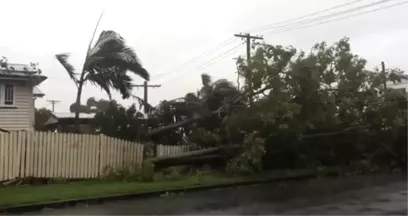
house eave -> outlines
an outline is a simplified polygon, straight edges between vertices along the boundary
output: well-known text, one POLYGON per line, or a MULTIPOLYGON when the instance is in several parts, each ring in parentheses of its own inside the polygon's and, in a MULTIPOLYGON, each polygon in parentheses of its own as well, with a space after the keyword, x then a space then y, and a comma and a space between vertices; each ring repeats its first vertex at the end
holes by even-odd
POLYGON ((8 75, 0 74, 0 80, 16 80, 27 81, 31 81, 34 86, 41 84, 41 83, 47 79, 47 77, 42 75, 32 75, 24 76, 12 75, 8 75))

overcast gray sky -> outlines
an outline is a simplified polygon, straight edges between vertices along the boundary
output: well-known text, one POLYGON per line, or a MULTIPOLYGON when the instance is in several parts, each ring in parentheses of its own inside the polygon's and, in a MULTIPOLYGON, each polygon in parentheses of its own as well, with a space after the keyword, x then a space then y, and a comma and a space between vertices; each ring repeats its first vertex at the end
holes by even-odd
MULTIPOLYGON (((353 0, 175 0, 120 0, 110 1, 92 0, 72 1, 50 0, 2 0, 0 17, 2 21, 0 39, 0 55, 8 58, 9 62, 20 63, 39 62, 40 67, 49 78, 39 88, 46 94, 44 98, 36 101, 36 107, 50 107, 45 100, 54 99, 62 101, 56 107, 56 112, 69 112, 69 105, 75 100, 76 88, 62 67, 53 56, 57 53, 68 52, 72 54, 71 61, 77 70, 81 69, 86 50, 96 22, 103 9, 105 12, 98 30, 114 30, 120 33, 136 51, 144 66, 153 76, 150 84, 162 84, 161 88, 149 89, 149 101, 156 105, 160 100, 177 98, 197 89, 200 84, 200 73, 211 74, 215 79, 220 78, 236 79, 234 58, 246 51, 244 45, 214 62, 211 59, 240 43, 240 40, 231 41, 218 51, 188 65, 180 66, 185 62, 224 41, 237 33, 279 22, 348 2, 353 0), (155 77, 155 74, 168 74, 172 75, 155 77), (210 60, 211 64, 203 68, 210 60), (178 69, 172 72, 173 67, 178 69)), ((407 72, 408 66, 406 50, 408 50, 408 3, 397 7, 322 25, 277 34, 272 32, 263 33, 266 42, 274 44, 290 45, 307 50, 316 42, 325 41, 332 43, 345 36, 350 37, 353 51, 367 59, 369 67, 374 67, 385 61, 387 67, 399 67, 407 72)), ((87 97, 107 98, 106 94, 96 87, 86 85, 81 101, 86 101, 87 97)), ((127 106, 135 101, 129 100, 122 100, 119 94, 115 93, 112 97, 127 106)), ((349 7, 375 2, 380 0, 365 0, 349 7)), ((143 96, 142 89, 135 89, 135 95, 143 96)), ((405 1, 394 0, 383 6, 405 1)), ((139 78, 135 78, 135 84, 144 82, 139 78)))

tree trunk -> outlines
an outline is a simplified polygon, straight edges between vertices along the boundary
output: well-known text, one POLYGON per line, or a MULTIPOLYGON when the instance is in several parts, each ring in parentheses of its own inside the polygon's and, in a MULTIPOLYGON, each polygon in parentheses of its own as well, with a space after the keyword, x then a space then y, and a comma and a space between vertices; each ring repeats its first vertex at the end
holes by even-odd
POLYGON ((158 128, 152 130, 147 133, 147 136, 150 136, 159 133, 163 131, 165 131, 178 128, 182 126, 187 124, 192 123, 201 119, 203 117, 200 115, 196 115, 190 119, 179 122, 174 123, 169 125, 158 128))
POLYGON ((192 151, 184 153, 177 155, 165 156, 147 159, 146 162, 154 164, 155 169, 158 170, 166 168, 177 165, 192 165, 190 166, 209 164, 215 165, 217 167, 223 166, 219 164, 225 164, 227 160, 233 157, 239 153, 240 147, 239 145, 232 145, 230 146, 223 146, 201 150, 192 151))
POLYGON ((174 158, 173 160, 165 161, 158 161, 154 163, 154 167, 156 171, 168 168, 173 166, 177 166, 181 165, 186 166, 184 165, 196 167, 195 166, 199 167, 203 165, 222 164, 224 164, 220 161, 227 160, 222 156, 224 155, 216 154, 209 154, 211 155, 206 155, 193 157, 183 158, 174 158))
MULTIPOLYGON (((76 99, 76 106, 79 107, 81 102, 81 98, 83 85, 84 81, 83 80, 84 76, 84 72, 82 72, 81 75, 78 85, 78 89, 76 99)), ((76 133, 80 133, 80 121, 79 116, 80 110, 77 108, 75 111, 75 119, 74 123, 75 131, 76 133)))
POLYGON ((241 147, 238 145, 233 145, 229 146, 223 146, 205 149, 201 150, 191 151, 185 153, 177 154, 179 155, 164 156, 147 159, 147 161, 152 162, 152 163, 170 161, 175 159, 177 160, 182 158, 186 158, 195 157, 213 154, 217 154, 228 153, 229 148, 230 149, 235 150, 241 147))

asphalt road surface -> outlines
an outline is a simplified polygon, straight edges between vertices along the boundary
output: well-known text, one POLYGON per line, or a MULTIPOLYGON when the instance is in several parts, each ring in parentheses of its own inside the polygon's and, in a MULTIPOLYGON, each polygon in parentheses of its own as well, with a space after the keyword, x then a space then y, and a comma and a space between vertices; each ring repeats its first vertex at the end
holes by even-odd
POLYGON ((33 212, 29 214, 56 215, 156 215, 242 215, 304 215, 308 214, 319 215, 407 215, 407 180, 405 176, 395 175, 374 175, 370 176, 354 176, 335 178, 322 178, 305 181, 279 182, 258 185, 179 194, 165 194, 160 197, 156 197, 106 203, 98 205, 85 206, 81 205, 63 209, 45 209, 40 212, 33 212))

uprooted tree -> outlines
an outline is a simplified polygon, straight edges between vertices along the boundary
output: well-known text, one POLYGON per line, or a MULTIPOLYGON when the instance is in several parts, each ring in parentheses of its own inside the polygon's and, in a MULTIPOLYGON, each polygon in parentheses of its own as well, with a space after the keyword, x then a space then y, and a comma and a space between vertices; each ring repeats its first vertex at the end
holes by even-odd
MULTIPOLYGON (((212 81, 208 75, 202 75, 203 85, 197 93, 189 93, 181 100, 164 101, 152 112, 151 117, 157 121, 156 127, 147 133, 153 140, 170 140, 172 144, 188 143, 198 148, 237 146, 241 149, 229 163, 227 168, 232 170, 251 171, 267 168, 300 168, 322 166, 347 166, 359 164, 368 164, 373 169, 384 166, 392 168, 398 167, 406 170, 407 158, 407 95, 405 91, 385 89, 383 83, 387 81, 397 82, 407 78, 399 69, 390 69, 384 74, 366 68, 366 60, 352 53, 348 39, 345 38, 330 46, 323 42, 315 45, 309 52, 299 51, 292 47, 275 46, 264 43, 254 44, 251 68, 253 92, 253 105, 249 108, 247 84, 240 91, 226 80, 212 81)), ((238 71, 244 78, 249 70, 243 57, 237 59, 238 71)), ((193 156, 188 154, 173 158, 177 161, 193 156)), ((162 161, 173 160, 166 157, 162 161)), ((195 160, 199 155, 193 153, 195 160)), ((151 160, 158 163, 159 158, 151 160)))

